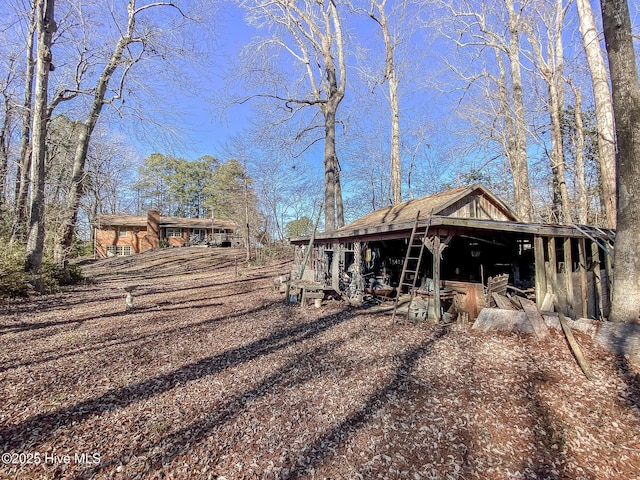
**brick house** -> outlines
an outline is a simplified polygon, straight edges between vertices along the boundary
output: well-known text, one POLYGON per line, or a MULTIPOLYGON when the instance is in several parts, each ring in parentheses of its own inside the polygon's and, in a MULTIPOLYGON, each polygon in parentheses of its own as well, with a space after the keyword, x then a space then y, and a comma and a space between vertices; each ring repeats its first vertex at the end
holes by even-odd
POLYGON ((118 215, 99 215, 94 223, 95 254, 97 258, 105 258, 111 256, 123 256, 141 253, 163 246, 183 246, 188 243, 195 243, 219 246, 237 246, 240 242, 240 238, 237 232, 237 226, 233 221, 221 220, 182 218, 160 216, 159 211, 149 210, 146 216, 118 215))

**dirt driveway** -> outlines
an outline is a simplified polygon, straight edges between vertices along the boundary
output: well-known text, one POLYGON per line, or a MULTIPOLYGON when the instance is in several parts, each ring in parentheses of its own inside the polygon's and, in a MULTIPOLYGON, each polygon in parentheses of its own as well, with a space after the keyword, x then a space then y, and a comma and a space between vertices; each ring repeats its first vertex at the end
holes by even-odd
POLYGON ((429 323, 391 326, 388 316, 357 311, 337 301, 325 301, 320 309, 284 304, 282 295, 273 291, 272 277, 286 271, 286 264, 252 267, 240 263, 242 251, 192 247, 87 263, 83 268, 91 282, 58 294, 0 307, 0 479, 90 478, 271 479, 297 478, 366 479, 640 479, 640 376, 625 359, 613 357, 579 336, 585 356, 597 378, 591 383, 581 374, 559 332, 542 342, 525 335, 477 333, 462 325, 440 326, 429 323), (125 293, 116 287, 136 285, 134 310, 125 311, 125 293))

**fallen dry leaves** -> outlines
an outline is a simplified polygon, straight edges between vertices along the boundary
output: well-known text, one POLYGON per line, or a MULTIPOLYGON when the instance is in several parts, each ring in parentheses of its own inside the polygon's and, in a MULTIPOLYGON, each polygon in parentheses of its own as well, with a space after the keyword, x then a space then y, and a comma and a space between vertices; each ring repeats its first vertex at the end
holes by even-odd
POLYGON ((463 325, 440 326, 429 323, 392 325, 388 316, 352 309, 337 301, 325 301, 321 309, 284 304, 282 295, 273 291, 272 278, 286 271, 286 263, 257 267, 235 264, 242 251, 193 247, 90 262, 83 269, 93 281, 60 294, 4 305, 0 315, 0 445, 2 478, 233 479, 335 478, 470 479, 640 479, 640 378, 634 366, 601 350, 585 337, 577 337, 597 379, 591 383, 583 377, 558 331, 542 343, 527 335, 478 333, 463 325), (139 284, 135 293, 136 309, 125 311, 124 293, 116 287, 139 284))

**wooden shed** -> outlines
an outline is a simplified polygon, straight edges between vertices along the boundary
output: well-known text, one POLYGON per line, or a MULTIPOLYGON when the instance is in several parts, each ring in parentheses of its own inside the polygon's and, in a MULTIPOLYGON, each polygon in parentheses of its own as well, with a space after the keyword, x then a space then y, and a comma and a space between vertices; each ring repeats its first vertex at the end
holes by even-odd
MULTIPOLYGON (((304 271, 304 280, 329 286, 348 296, 361 295, 380 285, 388 286, 398 294, 403 294, 407 287, 399 284, 403 263, 408 255, 413 231, 420 231, 427 251, 420 261, 413 284, 435 298, 435 316, 440 317, 442 303, 451 289, 484 292, 490 278, 508 278, 508 284, 514 291, 525 292, 535 299, 540 309, 547 292, 555 294, 558 310, 573 318, 582 317, 599 318, 608 314, 612 270, 611 253, 615 232, 587 226, 523 223, 508 205, 483 186, 475 184, 404 202, 375 211, 335 231, 316 234, 304 271)), ((296 250, 292 271, 293 279, 300 271, 310 243, 308 236, 290 239, 296 250)))

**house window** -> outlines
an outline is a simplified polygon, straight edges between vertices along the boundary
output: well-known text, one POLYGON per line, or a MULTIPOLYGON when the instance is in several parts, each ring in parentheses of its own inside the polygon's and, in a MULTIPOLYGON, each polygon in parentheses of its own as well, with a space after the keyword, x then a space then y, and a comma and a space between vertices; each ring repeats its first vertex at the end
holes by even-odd
POLYGON ((127 232, 127 228, 125 227, 119 227, 118 230, 118 236, 121 237, 126 237, 128 233, 127 232))
POLYGON ((107 246, 107 256, 111 257, 112 256, 127 256, 131 255, 131 246, 117 246, 109 245, 111 246, 107 246))
POLYGON ((166 236, 169 237, 182 237, 182 229, 180 228, 167 228, 166 232, 166 236))
POLYGON ((140 228, 136 227, 133 229, 133 233, 136 235, 138 235, 140 232, 140 228))
POLYGON ((207 230, 205 229, 193 229, 192 231, 192 235, 197 237, 199 240, 203 240, 206 238, 207 234, 207 230))

